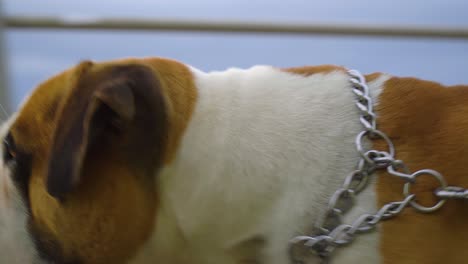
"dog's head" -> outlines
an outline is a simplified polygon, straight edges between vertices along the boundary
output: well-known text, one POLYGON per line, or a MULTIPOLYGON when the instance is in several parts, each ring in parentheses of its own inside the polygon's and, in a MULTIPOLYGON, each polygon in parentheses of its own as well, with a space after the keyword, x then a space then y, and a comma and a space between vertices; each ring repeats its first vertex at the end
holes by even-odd
MULTIPOLYGON (((0 178, 0 218, 6 219, 9 214, 17 220, 20 214, 24 219, 24 232, 38 256, 53 263, 121 263, 132 257, 151 235, 158 206, 156 182, 158 170, 172 159, 182 130, 186 126, 191 108, 189 101, 195 96, 189 70, 184 66, 175 62, 159 59, 129 60, 99 64, 84 62, 48 80, 35 89, 16 115, 4 127, 2 136, 3 144, 2 174, 0 178)), ((10 227, 0 225, 0 233, 6 231, 1 229, 10 227)))

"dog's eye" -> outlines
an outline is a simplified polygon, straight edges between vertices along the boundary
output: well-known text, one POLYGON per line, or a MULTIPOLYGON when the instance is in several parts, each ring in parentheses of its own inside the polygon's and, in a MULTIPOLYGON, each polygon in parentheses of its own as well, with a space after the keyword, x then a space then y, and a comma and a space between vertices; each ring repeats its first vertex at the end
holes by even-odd
POLYGON ((26 152, 19 146, 17 146, 13 137, 10 132, 3 140, 3 161, 8 167, 10 171, 10 177, 13 181, 17 188, 21 193, 25 203, 29 203, 29 191, 28 186, 31 174, 32 154, 26 152))
POLYGON ((11 163, 15 161, 17 157, 17 153, 15 144, 12 136, 10 135, 12 134, 9 134, 4 138, 3 143, 3 158, 5 163, 7 164, 11 163))

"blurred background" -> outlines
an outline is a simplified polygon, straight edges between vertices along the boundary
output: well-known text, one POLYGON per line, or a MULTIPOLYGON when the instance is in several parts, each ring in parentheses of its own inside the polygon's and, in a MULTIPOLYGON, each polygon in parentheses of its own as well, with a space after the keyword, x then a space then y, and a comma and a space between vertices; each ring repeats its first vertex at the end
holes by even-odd
POLYGON ((468 83, 468 37, 424 37, 393 35, 379 36, 343 34, 306 34, 222 32, 179 30, 151 30, 141 31, 119 30, 89 30, 20 27, 9 22, 11 18, 44 17, 58 18, 71 23, 82 21, 93 21, 98 18, 153 20, 226 22, 233 21, 251 24, 298 25, 356 25, 363 28, 383 25, 404 28, 418 27, 454 29, 468 32, 468 0, 398 0, 386 1, 364 0, 349 1, 337 0, 188 0, 84 0, 74 1, 52 0, 3 0, 1 9, 3 21, 2 42, 4 75, 0 102, 11 111, 16 108, 24 96, 40 82, 55 73, 84 59, 103 60, 134 56, 140 57, 149 56, 169 57, 192 65, 205 71, 220 70, 230 67, 248 67, 255 64, 268 64, 281 67, 323 64, 336 64, 358 69, 366 73, 378 71, 404 76, 414 76, 447 84, 468 83))

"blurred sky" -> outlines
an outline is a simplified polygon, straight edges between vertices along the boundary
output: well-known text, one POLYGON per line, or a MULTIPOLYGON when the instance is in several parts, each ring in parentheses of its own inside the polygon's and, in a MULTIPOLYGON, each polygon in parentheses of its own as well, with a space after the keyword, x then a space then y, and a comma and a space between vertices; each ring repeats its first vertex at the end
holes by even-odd
MULTIPOLYGON (((247 67, 256 64, 269 64, 277 66, 293 66, 323 64, 337 64, 367 72, 382 71, 397 75, 415 76, 448 84, 468 83, 468 40, 456 40, 313 36, 242 34, 151 32, 62 31, 39 30, 8 30, 6 34, 12 106, 17 106, 23 96, 41 81, 55 73, 84 59, 101 60, 133 56, 157 56, 168 57, 188 63, 203 70, 221 70, 232 66, 247 67)), ((74 1, 52 0, 3 0, 4 12, 9 15, 59 16, 66 17, 100 17, 209 19, 222 20, 289 22, 311 22, 454 26, 468 27, 468 0, 397 0, 387 1, 365 0, 352 1, 338 0, 236 0, 229 1, 215 0, 84 0, 74 1)))

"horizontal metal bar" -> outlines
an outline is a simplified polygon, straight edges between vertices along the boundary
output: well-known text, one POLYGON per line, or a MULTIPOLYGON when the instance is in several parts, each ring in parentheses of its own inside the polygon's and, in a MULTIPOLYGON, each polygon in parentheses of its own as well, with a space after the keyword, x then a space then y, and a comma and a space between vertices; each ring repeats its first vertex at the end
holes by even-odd
POLYGON ((110 19, 73 18, 43 17, 7 16, 4 21, 6 27, 14 29, 64 29, 68 30, 72 29, 85 30, 121 30, 144 31, 182 31, 224 33, 244 33, 277 34, 320 35, 364 36, 383 37, 430 38, 439 38, 468 39, 468 27, 431 27, 427 26, 383 25, 335 24, 304 24, 231 21, 173 20, 110 19))

